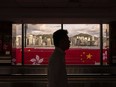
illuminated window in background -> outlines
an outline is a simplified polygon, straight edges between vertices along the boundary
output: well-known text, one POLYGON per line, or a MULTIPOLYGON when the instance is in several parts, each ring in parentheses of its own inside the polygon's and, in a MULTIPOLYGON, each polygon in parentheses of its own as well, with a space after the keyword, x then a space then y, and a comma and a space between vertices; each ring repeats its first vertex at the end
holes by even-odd
POLYGON ((67 64, 72 62, 70 62, 71 60, 73 63, 74 64, 78 64, 83 65, 87 64, 92 65, 100 65, 100 25, 98 24, 64 24, 64 29, 67 29, 69 33, 71 43, 71 47, 69 51, 67 51, 67 64))
MULTIPOLYGON (((74 65, 100 65, 100 25, 98 24, 63 24, 63 28, 68 30, 71 43, 71 45, 70 49, 66 51, 66 64, 69 65, 69 64, 74 65)), ((25 44, 24 51, 24 64, 27 65, 47 65, 48 63, 48 59, 53 51, 54 49, 53 40, 52 36, 53 32, 59 29, 61 29, 61 24, 26 24, 25 27, 25 31, 26 35, 24 40, 25 44)), ((16 60, 15 64, 18 65, 22 64, 21 47, 22 41, 21 25, 15 24, 14 23, 15 28, 14 29, 15 33, 13 35, 13 49, 15 48, 16 53, 16 57, 12 59, 16 59, 15 62, 16 60)), ((109 32, 108 27, 109 26, 104 24, 105 27, 103 27, 103 48, 103 56, 107 57, 108 53, 105 52, 107 52, 105 46, 106 47, 105 43, 108 42, 109 42, 108 35, 106 41, 106 31, 105 33, 106 29, 108 34, 109 32), (107 26, 107 30, 106 28, 107 26)), ((104 57, 103 57, 104 63, 105 64, 107 64, 107 59, 106 57, 104 61, 104 57)), ((107 44, 108 46, 108 43, 107 44)))
POLYGON ((109 52, 108 54, 109 50, 109 24, 103 24, 103 64, 106 65, 109 63, 109 52))
MULTIPOLYGON (((25 29, 24 33, 26 33, 26 36, 24 36, 24 41, 25 39, 24 44, 25 44, 24 51, 24 64, 27 65, 35 65, 48 64, 48 59, 51 54, 52 53, 54 48, 52 36, 53 32, 59 29, 61 29, 61 24, 24 24, 24 31, 25 29)), ((14 51, 13 51, 14 56, 12 60, 17 62, 14 63, 13 61, 13 64, 20 65, 22 65, 22 56, 21 52, 22 48, 22 35, 21 31, 22 29, 22 25, 14 24, 13 23, 14 28, 13 29, 14 33, 13 31, 13 47, 14 51)))
POLYGON ((26 42, 24 61, 25 61, 24 64, 26 65, 30 64, 28 65, 32 64, 30 65, 35 65, 48 64, 48 59, 53 51, 54 49, 53 41, 52 36, 53 32, 54 32, 59 29, 61 29, 61 24, 27 24, 26 38, 26 42))
POLYGON ((12 32, 12 65, 21 65, 22 63, 21 64, 22 58, 22 53, 21 49, 22 45, 22 24, 13 24, 12 27, 13 25, 12 32))

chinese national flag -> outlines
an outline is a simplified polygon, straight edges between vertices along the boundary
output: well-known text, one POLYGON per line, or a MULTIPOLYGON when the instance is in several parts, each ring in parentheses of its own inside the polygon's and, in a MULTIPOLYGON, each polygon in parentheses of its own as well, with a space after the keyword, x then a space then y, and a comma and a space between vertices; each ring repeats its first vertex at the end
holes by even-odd
POLYGON ((99 62, 100 60, 100 53, 99 49, 69 49, 71 50, 67 51, 66 58, 66 63, 69 64, 95 64, 95 62, 99 62))

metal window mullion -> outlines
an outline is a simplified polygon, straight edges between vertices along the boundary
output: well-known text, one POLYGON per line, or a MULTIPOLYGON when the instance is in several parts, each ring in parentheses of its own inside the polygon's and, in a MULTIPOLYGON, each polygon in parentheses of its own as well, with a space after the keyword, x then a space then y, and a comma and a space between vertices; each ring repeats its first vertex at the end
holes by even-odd
POLYGON ((103 24, 101 22, 100 27, 100 64, 102 67, 103 63, 103 24))
POLYGON ((27 24, 23 25, 25 26, 24 29, 24 44, 25 42, 24 46, 26 47, 27 41, 26 43, 26 38, 27 28, 27 24))
POLYGON ((61 23, 61 28, 63 31, 63 23, 61 23))
POLYGON ((24 24, 22 24, 22 65, 24 65, 24 24))

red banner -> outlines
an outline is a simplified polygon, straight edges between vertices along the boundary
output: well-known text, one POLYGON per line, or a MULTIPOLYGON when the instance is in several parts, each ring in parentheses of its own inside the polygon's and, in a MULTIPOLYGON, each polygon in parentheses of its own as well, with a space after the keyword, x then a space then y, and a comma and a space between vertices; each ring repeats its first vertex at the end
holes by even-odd
MULTIPOLYGON (((70 49, 66 51, 66 64, 91 64, 95 65, 96 64, 100 64, 100 49, 88 49, 74 48, 70 48, 70 49)), ((25 48, 24 51, 24 64, 39 65, 44 64, 48 64, 48 59, 52 53, 54 49, 48 49, 42 48, 44 49, 40 48, 42 49, 36 48, 37 49, 33 48, 25 48)), ((17 48, 13 50, 16 51, 15 54, 15 56, 13 58, 13 63, 16 64, 21 63, 22 61, 21 49, 19 48, 17 48)), ((108 53, 107 49, 104 49, 103 52, 103 61, 104 63, 108 63, 108 53)))

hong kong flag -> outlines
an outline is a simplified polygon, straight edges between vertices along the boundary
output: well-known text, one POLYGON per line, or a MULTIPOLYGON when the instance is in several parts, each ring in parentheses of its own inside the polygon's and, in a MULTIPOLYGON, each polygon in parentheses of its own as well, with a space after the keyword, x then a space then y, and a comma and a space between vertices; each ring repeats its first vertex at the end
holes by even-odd
MULTIPOLYGON (((86 49, 74 48, 76 49, 72 48, 66 51, 66 57, 65 55, 66 60, 66 64, 75 64, 73 65, 78 64, 93 64, 91 65, 96 64, 100 64, 100 49, 86 49)), ((25 47, 24 54, 24 63, 27 64, 37 65, 48 64, 48 61, 50 56, 53 52, 54 49, 38 49, 30 48, 26 49, 25 47)), ((20 63, 22 62, 21 53, 21 49, 16 49, 16 63, 20 63)), ((108 58, 108 51, 109 50, 105 49, 103 51, 103 62, 107 63, 108 61, 107 62, 108 58)))
POLYGON ((29 50, 25 50, 24 59, 25 62, 23 63, 28 64, 37 65, 48 64, 48 60, 50 56, 53 51, 53 49, 27 49, 29 50))

